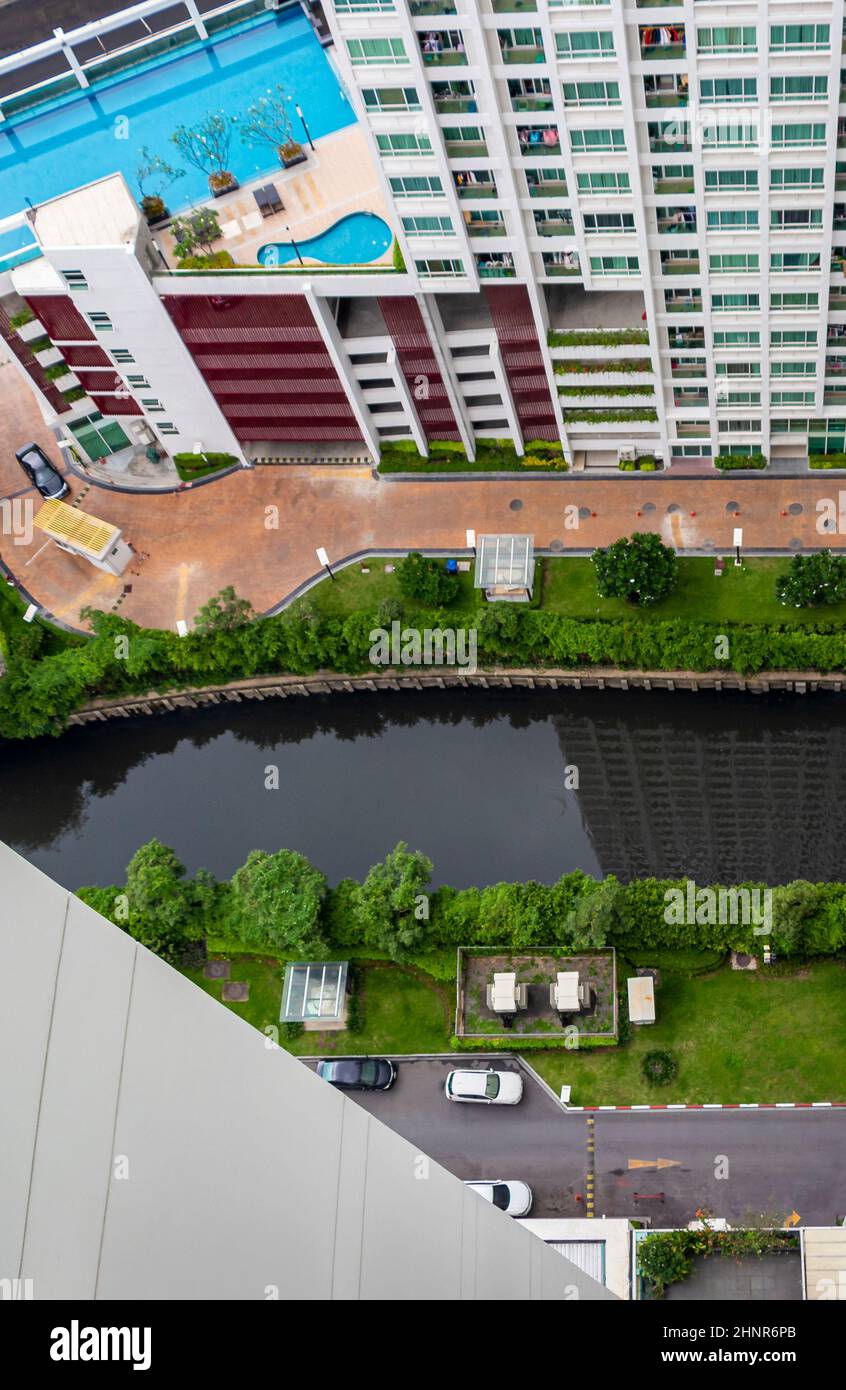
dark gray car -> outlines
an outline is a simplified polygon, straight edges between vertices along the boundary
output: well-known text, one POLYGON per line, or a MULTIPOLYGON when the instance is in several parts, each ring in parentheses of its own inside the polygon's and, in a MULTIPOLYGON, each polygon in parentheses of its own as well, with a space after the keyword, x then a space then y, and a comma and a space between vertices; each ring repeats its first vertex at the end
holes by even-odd
POLYGON ((16 451, 16 458, 30 482, 45 499, 60 499, 70 491, 68 485, 45 453, 36 443, 32 442, 16 451))
POLYGON ((319 1062, 316 1073, 335 1086, 347 1090, 387 1090, 393 1083, 396 1077, 396 1069, 389 1060, 378 1058, 339 1058, 319 1062))

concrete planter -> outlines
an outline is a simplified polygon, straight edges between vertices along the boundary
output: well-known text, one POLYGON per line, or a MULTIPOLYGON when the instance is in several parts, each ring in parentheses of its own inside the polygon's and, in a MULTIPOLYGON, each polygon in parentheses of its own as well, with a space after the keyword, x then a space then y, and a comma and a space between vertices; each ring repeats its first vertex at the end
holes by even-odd
POLYGON ((47 330, 39 320, 36 318, 23 325, 16 329, 17 335, 25 342, 32 342, 45 335, 47 330))

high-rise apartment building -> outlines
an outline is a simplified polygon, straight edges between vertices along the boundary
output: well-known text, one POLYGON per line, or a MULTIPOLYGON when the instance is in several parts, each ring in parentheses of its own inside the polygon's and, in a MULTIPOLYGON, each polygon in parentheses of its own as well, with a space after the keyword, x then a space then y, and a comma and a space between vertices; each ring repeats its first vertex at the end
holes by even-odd
MULTIPOLYGON (((45 201, 0 225, 26 225, 42 253, 0 275, 0 307, 8 347, 71 444, 106 458, 129 441, 156 441, 168 451, 217 450, 250 459, 337 454, 376 458, 386 442, 406 439, 422 453, 447 440, 473 454, 479 439, 560 441, 573 468, 616 470, 621 455, 655 455, 665 466, 727 453, 761 453, 774 460, 845 447, 846 291, 842 289, 846 218, 846 116, 841 117, 842 0, 802 4, 800 24, 785 0, 668 0, 651 4, 614 0, 323 0, 329 60, 349 108, 374 192, 368 209, 383 217, 396 237, 396 252, 367 267, 285 262, 235 251, 232 268, 179 269, 163 232, 148 229, 120 173, 45 201), (49 369, 63 361, 86 394, 69 407, 49 369), (36 321, 13 327, 27 304, 36 321)), ((243 0, 259 39, 279 23, 305 23, 298 6, 260 7, 243 0)), ((340 197, 325 221, 342 218, 351 200, 340 197)), ((15 108, 0 94, 14 135, 15 108)), ((203 27, 189 5, 183 23, 203 27)), ((321 141, 311 158, 320 173, 321 141)))

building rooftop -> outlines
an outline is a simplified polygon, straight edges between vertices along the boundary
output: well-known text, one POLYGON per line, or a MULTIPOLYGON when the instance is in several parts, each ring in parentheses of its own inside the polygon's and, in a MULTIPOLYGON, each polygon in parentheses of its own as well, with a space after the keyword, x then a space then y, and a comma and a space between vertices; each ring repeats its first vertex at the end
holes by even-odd
POLYGON ((15 1120, 3 1133, 4 1180, 0 1192, 0 1270, 10 1278, 32 1279, 32 1297, 40 1299, 403 1300, 614 1298, 611 1293, 430 1159, 422 1182, 420 1151, 136 942, 1 844, 4 909, 0 923, 0 979, 14 982, 0 1011, 0 1050, 16 1064, 2 1069, 0 1113, 15 1120))
POLYGON ((115 173, 38 205, 33 222, 34 229, 44 249, 71 247, 95 247, 133 244, 140 219, 139 209, 122 174, 115 173))

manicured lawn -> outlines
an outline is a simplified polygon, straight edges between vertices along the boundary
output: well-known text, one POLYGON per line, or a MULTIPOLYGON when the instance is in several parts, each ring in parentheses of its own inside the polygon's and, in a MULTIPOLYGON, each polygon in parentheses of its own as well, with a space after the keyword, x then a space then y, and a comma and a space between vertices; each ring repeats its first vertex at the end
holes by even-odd
POLYGON ((618 1049, 599 1052, 531 1052, 526 1057, 557 1092, 563 1082, 572 1085, 572 1104, 702 1103, 846 1100, 846 1081, 842 1061, 846 1040, 846 964, 825 960, 786 977, 732 971, 728 965, 712 974, 689 978, 664 974, 656 998, 657 1024, 635 1028, 631 1042, 618 1049), (677 1078, 667 1086, 651 1087, 644 1082, 640 1068, 643 1054, 651 1049, 667 1049, 679 1063, 677 1078))
MULTIPOLYGON (((727 964, 712 973, 689 977, 669 973, 662 959, 662 982, 656 996, 657 1024, 634 1029, 631 1041, 616 1049, 527 1051, 526 1058, 557 1091, 563 1083, 571 1084, 573 1105, 685 1103, 846 1100, 846 1074, 841 1063, 846 1047, 846 962, 823 961, 786 976, 733 972, 727 964), (677 1058, 679 1069, 674 1081, 663 1087, 648 1087, 641 1074, 641 1056, 651 1049, 667 1049, 677 1058)), ((449 1052, 456 989, 416 970, 379 962, 363 963, 363 1032, 306 1033, 284 1046, 297 1055, 449 1052)), ((283 962, 242 958, 232 962, 232 978, 251 983, 248 1003, 225 1005, 259 1029, 278 1024, 284 968, 283 962)), ((200 971, 186 971, 187 976, 219 1001, 221 982, 205 980, 200 971)))
MULTIPOLYGON (((679 561, 679 582, 672 596, 650 607, 637 609, 618 599, 602 599, 597 596, 594 567, 586 557, 546 558, 538 562, 538 574, 542 576, 540 608, 575 618, 608 620, 637 616, 648 622, 680 618, 691 620, 809 626, 813 628, 846 626, 846 603, 813 609, 782 607, 775 599, 775 577, 789 566, 788 558, 752 558, 736 569, 730 557, 720 578, 715 577, 713 558, 684 558, 679 561)), ((373 610, 384 597, 396 598, 403 604, 403 621, 409 621, 422 606, 401 597, 395 573, 385 575, 384 566, 392 561, 375 558, 364 563, 370 574, 362 574, 359 563, 339 572, 336 581, 325 580, 309 592, 305 599, 326 616, 346 616, 357 609, 373 610)), ((460 616, 478 611, 484 600, 473 588, 471 572, 459 575, 461 588, 458 601, 446 611, 460 616)))
MULTIPOLYGON (((343 617, 360 610, 373 611, 384 597, 395 599, 402 604, 403 620, 407 621, 416 612, 424 610, 426 606, 403 597, 400 592, 396 573, 385 574, 385 564, 397 565, 399 557, 389 559, 376 557, 350 566, 337 572, 335 580, 326 579, 309 591, 301 602, 316 607, 323 617, 343 617), (370 570, 366 575, 361 572, 362 568, 370 570)), ((473 588, 473 569, 458 574, 459 592, 457 600, 447 610, 450 615, 475 612, 481 602, 480 593, 473 588)))
POLYGON ((780 606, 775 597, 775 577, 787 569, 790 560, 777 558, 756 558, 748 560, 738 569, 729 558, 721 577, 714 577, 714 560, 707 558, 682 558, 679 563, 679 582, 674 592, 666 599, 644 609, 634 609, 622 600, 597 597, 594 567, 587 558, 545 559, 542 608, 576 618, 619 618, 636 614, 647 621, 685 618, 689 620, 792 625, 805 625, 816 628, 824 625, 846 626, 846 603, 815 609, 798 609, 780 606))
MULTIPOLYGON (((363 1022, 362 1032, 305 1032, 295 1041, 280 1040, 289 1051, 299 1055, 434 1052, 447 1051, 454 1006, 454 986, 445 986, 416 970, 373 963, 361 967, 363 1022)), ((269 1025, 278 1025, 281 1004, 284 964, 279 961, 239 959, 232 962, 231 979, 250 982, 250 998, 245 1004, 225 1003, 227 1007, 262 1031, 269 1025)), ((221 1000, 221 982, 204 979, 201 969, 183 972, 214 998, 221 1000)))

